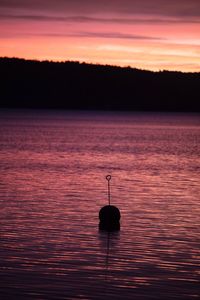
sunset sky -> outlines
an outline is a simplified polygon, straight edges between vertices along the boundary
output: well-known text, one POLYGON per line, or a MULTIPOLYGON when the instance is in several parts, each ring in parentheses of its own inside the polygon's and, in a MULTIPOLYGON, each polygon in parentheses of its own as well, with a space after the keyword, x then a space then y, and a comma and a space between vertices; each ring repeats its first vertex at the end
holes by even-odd
POLYGON ((0 0, 0 56, 17 57, 32 59, 61 61, 72 60, 132 67, 154 70, 166 70, 195 71, 200 71, 200 0, 95 0, 0 0))

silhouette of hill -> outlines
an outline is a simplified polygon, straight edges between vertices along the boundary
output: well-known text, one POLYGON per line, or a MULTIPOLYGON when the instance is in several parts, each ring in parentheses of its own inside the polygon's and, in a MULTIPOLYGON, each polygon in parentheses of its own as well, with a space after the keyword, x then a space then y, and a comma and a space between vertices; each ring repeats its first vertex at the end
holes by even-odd
POLYGON ((200 107, 199 103, 200 95, 200 73, 188 73, 165 71, 155 72, 140 70, 128 67, 123 68, 105 65, 97 65, 75 62, 58 62, 26 60, 15 58, 0 58, 0 79, 1 83, 0 98, 0 107, 35 108, 83 109, 120 110, 162 111, 189 111, 200 112, 200 107))

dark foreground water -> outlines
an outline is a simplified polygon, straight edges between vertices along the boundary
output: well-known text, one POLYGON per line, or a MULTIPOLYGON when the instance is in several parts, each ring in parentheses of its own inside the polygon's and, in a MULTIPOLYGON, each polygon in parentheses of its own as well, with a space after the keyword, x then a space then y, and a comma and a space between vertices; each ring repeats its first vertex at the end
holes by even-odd
POLYGON ((0 299, 154 299, 197 299, 200 295, 200 115, 160 114, 138 114, 90 113, 19 111, 1 111, 0 117, 0 299), (111 203, 119 207, 122 216, 120 232, 107 233, 98 231, 98 210, 107 203, 107 183, 105 178, 106 174, 111 174, 111 203))

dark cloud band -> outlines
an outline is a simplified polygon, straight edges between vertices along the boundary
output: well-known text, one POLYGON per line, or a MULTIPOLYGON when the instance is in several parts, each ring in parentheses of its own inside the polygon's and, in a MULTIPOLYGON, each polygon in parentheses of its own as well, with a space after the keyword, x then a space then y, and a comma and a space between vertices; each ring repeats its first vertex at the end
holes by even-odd
POLYGON ((0 12, 0 20, 23 20, 27 21, 56 22, 79 23, 101 23, 106 24, 104 23, 111 24, 111 23, 118 24, 156 24, 183 23, 181 22, 188 23, 200 23, 200 19, 195 17, 185 18, 176 17, 178 18, 167 17, 163 18, 158 17, 150 18, 137 17, 133 16, 132 18, 128 17, 129 18, 105 18, 86 16, 71 16, 67 17, 59 16, 48 15, 44 15, 12 14, 1 14, 0 12))
POLYGON ((27 36, 36 36, 49 37, 58 38, 73 37, 84 38, 111 39, 118 39, 137 40, 161 40, 159 41, 164 40, 163 38, 148 36, 139 35, 131 34, 126 34, 118 32, 86 32, 78 31, 80 32, 64 33, 56 33, 58 32, 52 33, 44 33, 28 34, 27 32, 27 36))
POLYGON ((87 15, 99 13, 115 13, 133 15, 141 14, 144 15, 155 15, 177 17, 200 17, 200 0, 131 0, 102 0, 100 1, 88 0, 30 0, 0 0, 0 11, 7 10, 5 11, 13 10, 17 11, 36 12, 53 12, 61 14, 80 14, 87 15))

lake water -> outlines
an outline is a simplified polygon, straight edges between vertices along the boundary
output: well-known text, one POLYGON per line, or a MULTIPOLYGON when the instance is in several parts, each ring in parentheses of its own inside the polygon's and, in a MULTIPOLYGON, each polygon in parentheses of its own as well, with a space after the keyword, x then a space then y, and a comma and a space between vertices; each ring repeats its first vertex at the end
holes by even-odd
POLYGON ((141 299, 199 299, 200 293, 200 115, 196 114, 122 113, 41 111, 11 111, 2 110, 0 114, 0 291, 1 299, 141 299), (107 233, 99 230, 98 213, 101 207, 108 203, 107 192, 107 182, 105 178, 107 174, 111 174, 111 204, 116 205, 121 211, 121 231, 107 233))

